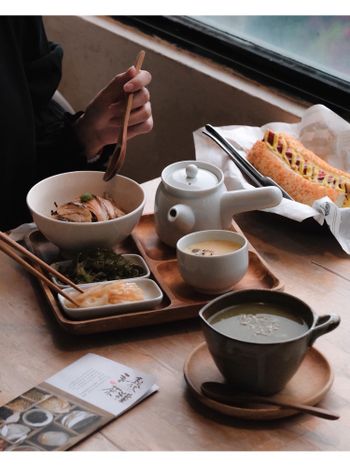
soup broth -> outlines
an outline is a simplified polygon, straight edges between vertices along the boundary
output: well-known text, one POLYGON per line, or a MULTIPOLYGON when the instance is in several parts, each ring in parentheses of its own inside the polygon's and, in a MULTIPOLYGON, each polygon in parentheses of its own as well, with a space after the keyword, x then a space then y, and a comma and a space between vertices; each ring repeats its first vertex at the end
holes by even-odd
POLYGON ((200 256, 210 256, 221 255, 229 253, 239 249, 243 246, 239 243, 228 240, 208 240, 194 243, 185 248, 185 252, 200 256))
POLYGON ((238 340, 256 343, 269 343, 278 342, 295 338, 305 333, 310 328, 303 318, 297 316, 287 309, 277 304, 256 302, 257 303, 244 303, 232 306, 218 312, 208 319, 209 324, 221 333, 238 340))

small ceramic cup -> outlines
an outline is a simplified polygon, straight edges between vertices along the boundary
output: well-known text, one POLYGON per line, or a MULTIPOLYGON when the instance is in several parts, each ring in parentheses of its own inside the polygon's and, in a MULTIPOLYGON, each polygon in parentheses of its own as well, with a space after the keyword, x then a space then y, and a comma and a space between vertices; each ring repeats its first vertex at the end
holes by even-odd
POLYGON ((198 291, 202 293, 211 294, 219 294, 227 291, 244 276, 247 271, 249 263, 248 244, 246 239, 242 234, 226 230, 203 230, 191 233, 179 239, 176 246, 179 271, 184 281, 198 291))
MULTIPOLYGON (((318 337, 335 329, 340 324, 340 318, 336 315, 317 316, 306 303, 292 295, 282 292, 266 290, 251 289, 234 292, 230 292, 211 301, 202 308, 199 313, 204 334, 209 350, 219 370, 228 382, 240 389, 263 395, 269 395, 279 392, 288 382, 297 371, 307 351, 318 337), (249 315, 249 306, 255 306, 258 302, 269 314, 269 309, 278 307, 281 314, 269 321, 262 316, 264 326, 267 331, 263 337, 257 343, 255 338, 241 337, 239 333, 247 332, 242 328, 249 326, 256 318, 249 315), (284 310, 290 317, 303 324, 299 335, 296 331, 294 337, 276 338, 273 334, 273 330, 278 328, 280 324, 279 317, 284 315, 284 310), (222 321, 219 331, 217 323, 220 312, 237 307, 244 304, 244 319, 233 326, 242 327, 234 330, 234 338, 228 320, 222 321)), ((260 322, 259 333, 261 334, 260 322)))

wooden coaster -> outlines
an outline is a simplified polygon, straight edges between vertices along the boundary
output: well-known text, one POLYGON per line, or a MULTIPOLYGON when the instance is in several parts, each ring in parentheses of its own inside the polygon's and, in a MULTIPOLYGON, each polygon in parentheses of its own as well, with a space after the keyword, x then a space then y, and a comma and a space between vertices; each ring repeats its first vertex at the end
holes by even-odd
MULTIPOLYGON (((201 384, 206 381, 211 381, 224 382, 224 378, 217 368, 209 352, 206 342, 203 342, 193 350, 186 360, 184 367, 184 377, 192 394, 203 404, 220 413, 234 417, 245 419, 258 420, 266 420, 287 417, 298 413, 294 410, 274 406, 260 405, 256 404, 244 407, 229 405, 210 399, 201 392, 201 384)), ((302 363, 297 372, 282 391, 278 393, 279 399, 284 399, 298 403, 308 405, 316 405, 329 390, 333 382, 333 372, 326 358, 312 346, 308 351, 302 363)))

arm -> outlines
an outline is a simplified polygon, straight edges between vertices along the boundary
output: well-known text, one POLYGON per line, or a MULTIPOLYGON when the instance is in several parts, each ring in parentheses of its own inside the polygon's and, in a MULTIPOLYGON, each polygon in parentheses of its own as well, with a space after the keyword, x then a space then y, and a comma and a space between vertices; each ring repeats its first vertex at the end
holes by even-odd
POLYGON ((118 133, 126 103, 128 93, 133 92, 134 96, 128 131, 128 138, 132 138, 140 134, 147 133, 152 129, 153 123, 149 92, 147 88, 151 81, 151 73, 142 69, 138 74, 133 66, 123 73, 117 74, 91 101, 84 112, 79 113, 76 118, 64 112, 62 108, 51 99, 58 86, 61 76, 61 65, 63 54, 61 47, 48 41, 41 18, 37 18, 31 35, 35 38, 36 48, 32 47, 26 54, 26 69, 35 115, 36 139, 39 173, 41 178, 58 172, 88 168, 87 162, 103 152, 104 148, 116 144, 118 133))
POLYGON ((128 93, 134 92, 133 105, 128 128, 128 139, 149 132, 153 126, 153 120, 150 101, 150 95, 146 86, 151 82, 151 76, 148 71, 142 70, 137 75, 135 68, 131 67, 127 72, 116 75, 96 96, 88 105, 85 112, 80 112, 74 116, 65 112, 56 102, 51 101, 37 122, 38 131, 37 150, 39 162, 39 174, 41 179, 51 174, 67 171, 87 169, 92 166, 87 162, 93 160, 107 149, 107 156, 111 145, 117 142, 118 129, 120 127, 128 93))
POLYGON ((87 159, 93 158, 98 154, 102 152, 104 147, 116 143, 119 128, 120 128, 128 94, 133 91, 134 95, 133 104, 128 127, 128 139, 151 131, 153 124, 153 120, 150 101, 150 94, 146 86, 151 82, 151 75, 147 70, 142 70, 137 74, 135 68, 131 67, 126 72, 116 75, 97 95, 88 105, 85 111, 75 123, 73 127, 77 137, 84 148, 87 159))

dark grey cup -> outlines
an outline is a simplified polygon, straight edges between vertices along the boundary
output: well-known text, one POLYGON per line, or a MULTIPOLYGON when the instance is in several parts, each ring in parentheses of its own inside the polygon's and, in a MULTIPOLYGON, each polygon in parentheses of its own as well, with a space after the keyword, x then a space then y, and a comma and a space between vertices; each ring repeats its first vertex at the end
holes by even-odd
POLYGON ((267 290, 250 289, 236 292, 230 292, 211 301, 202 308, 199 313, 204 334, 209 350, 218 368, 227 381, 241 389, 263 395, 269 395, 280 391, 297 371, 308 349, 318 337, 335 329, 340 324, 340 317, 333 314, 321 316, 317 316, 305 302, 287 293, 267 290), (308 326, 308 330, 296 338, 272 343, 252 343, 230 337, 217 330, 207 321, 217 312, 235 304, 248 303, 261 302, 287 306, 290 311, 304 319, 308 326))

